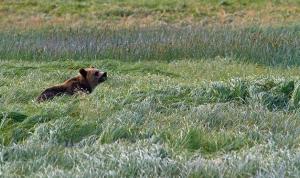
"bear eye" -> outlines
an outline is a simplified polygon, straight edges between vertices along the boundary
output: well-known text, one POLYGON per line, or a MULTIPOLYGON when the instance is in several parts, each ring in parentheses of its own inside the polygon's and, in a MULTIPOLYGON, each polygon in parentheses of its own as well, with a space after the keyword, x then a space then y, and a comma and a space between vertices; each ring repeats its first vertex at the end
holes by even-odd
POLYGON ((95 76, 99 76, 99 72, 97 72, 99 71, 95 72, 95 76))

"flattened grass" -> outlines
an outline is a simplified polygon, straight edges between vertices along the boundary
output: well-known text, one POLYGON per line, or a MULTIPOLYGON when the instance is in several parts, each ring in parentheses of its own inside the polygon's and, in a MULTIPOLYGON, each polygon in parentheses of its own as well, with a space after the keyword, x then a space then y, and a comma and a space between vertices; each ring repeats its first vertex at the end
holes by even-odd
MULTIPOLYGON (((7 60, 1 62, 1 96, 0 100, 2 117, 0 127, 1 141, 0 160, 2 165, 0 169, 3 176, 31 175, 70 176, 76 175, 87 176, 175 176, 221 176, 229 177, 250 176, 267 176, 283 174, 289 176, 298 174, 297 163, 299 144, 299 108, 279 107, 265 103, 263 99, 258 97, 263 93, 274 96, 286 96, 289 105, 297 86, 300 72, 299 67, 294 67, 287 70, 283 67, 264 67, 251 64, 242 64, 229 60, 218 58, 211 62, 207 60, 198 60, 165 62, 153 61, 136 63, 113 60, 75 61, 32 62, 7 60), (88 63, 108 71, 109 80, 101 85, 91 95, 65 96, 56 98, 52 101, 39 104, 33 101, 42 89, 77 74, 76 68, 85 67, 88 63), (23 75, 14 75, 10 70, 20 70, 23 75), (278 170, 279 162, 289 165, 282 169, 278 170), (212 68, 221 70, 208 72, 212 68), (256 86, 254 91, 251 86, 256 86), (294 81, 293 86, 290 81, 294 81)), ((277 99, 266 98, 276 104, 277 99)))

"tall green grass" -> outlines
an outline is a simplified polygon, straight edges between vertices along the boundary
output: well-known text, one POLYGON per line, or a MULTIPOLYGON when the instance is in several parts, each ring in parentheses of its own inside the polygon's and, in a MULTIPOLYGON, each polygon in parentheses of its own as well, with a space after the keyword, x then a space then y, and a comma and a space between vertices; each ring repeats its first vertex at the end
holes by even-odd
POLYGON ((1 59, 10 60, 27 60, 40 61, 65 60, 69 59, 80 60, 105 59, 115 59, 131 61, 156 60, 162 60, 169 61, 183 59, 210 59, 217 56, 229 58, 243 62, 275 66, 276 65, 291 66, 300 64, 299 60, 300 52, 299 48, 300 44, 300 36, 299 32, 300 28, 297 24, 286 28, 280 27, 270 27, 266 28, 254 27, 239 29, 231 27, 222 27, 206 28, 187 26, 189 27, 179 27, 165 26, 144 28, 108 29, 74 29, 64 30, 59 28, 55 28, 42 30, 16 31, 0 32, 0 53, 1 59))

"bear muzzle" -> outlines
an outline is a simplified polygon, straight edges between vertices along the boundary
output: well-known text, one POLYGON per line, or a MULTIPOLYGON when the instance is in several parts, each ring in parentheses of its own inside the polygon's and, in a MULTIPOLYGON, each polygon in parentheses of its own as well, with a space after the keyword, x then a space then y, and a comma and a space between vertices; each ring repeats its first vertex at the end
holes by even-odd
POLYGON ((100 78, 99 77, 98 83, 101 83, 105 81, 106 79, 107 81, 107 72, 104 72, 100 78))

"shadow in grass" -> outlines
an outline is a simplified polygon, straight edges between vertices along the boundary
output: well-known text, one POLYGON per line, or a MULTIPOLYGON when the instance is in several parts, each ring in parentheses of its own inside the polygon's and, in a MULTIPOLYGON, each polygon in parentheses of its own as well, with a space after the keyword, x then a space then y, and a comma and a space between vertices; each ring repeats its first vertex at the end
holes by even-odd
POLYGON ((207 154, 211 154, 216 152, 223 151, 228 152, 234 150, 239 150, 244 147, 246 146, 250 146, 254 144, 253 141, 246 136, 240 135, 234 135, 229 133, 213 132, 209 132, 198 129, 191 129, 187 134, 184 141, 185 142, 184 147, 191 151, 200 150, 202 153, 207 154))
POLYGON ((63 144, 66 146, 73 146, 73 144, 79 142, 84 138, 89 136, 95 133, 97 128, 96 124, 78 124, 76 123, 67 128, 66 128, 59 133, 59 135, 57 135, 57 141, 59 144, 63 144))
MULTIPOLYGON (((14 112, 1 112, 0 115, 0 130, 1 138, 0 143, 4 144, 15 143, 16 143, 23 140, 27 138, 29 134, 29 132, 28 128, 23 127, 22 124, 26 119, 28 116, 20 112, 16 112, 12 111, 14 112)), ((31 128, 32 126, 33 125, 28 126, 31 128)))
POLYGON ((4 119, 11 119, 15 122, 21 122, 25 120, 28 116, 20 112, 13 112, 15 111, 10 112, 0 111, 0 121, 2 121, 4 119))

